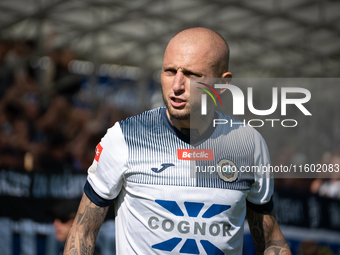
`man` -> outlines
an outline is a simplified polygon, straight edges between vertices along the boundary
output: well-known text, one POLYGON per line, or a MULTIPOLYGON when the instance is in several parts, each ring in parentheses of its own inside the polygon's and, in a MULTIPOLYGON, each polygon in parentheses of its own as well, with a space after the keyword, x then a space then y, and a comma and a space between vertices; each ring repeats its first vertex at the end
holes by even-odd
MULTIPOLYGON (((71 229, 64 254, 91 254, 93 249, 98 231, 104 219, 110 203, 115 199, 117 239, 117 255, 136 254, 242 254, 243 236, 243 221, 247 217, 255 245, 258 254, 290 254, 290 250, 279 228, 272 211, 273 205, 271 198, 273 190, 273 183, 271 178, 254 174, 250 180, 234 173, 231 180, 219 173, 215 178, 193 178, 190 168, 191 164, 201 164, 209 161, 199 160, 193 162, 189 159, 195 154, 199 158, 201 154, 207 155, 209 160, 221 165, 229 164, 238 169, 245 165, 269 165, 269 157, 265 143, 260 135, 250 127, 225 128, 220 125, 214 129, 211 124, 212 118, 209 114, 207 118, 194 117, 191 111, 197 108, 200 103, 197 98, 190 97, 190 78, 232 78, 228 68, 229 50, 227 44, 220 35, 206 28, 192 28, 180 32, 172 38, 165 50, 161 77, 163 96, 167 108, 155 109, 117 123, 110 129, 97 147, 95 159, 88 172, 88 178, 75 222, 71 229), (195 123, 195 131, 192 127, 193 119, 195 123), (206 150, 210 146, 214 150, 206 150)), ((220 118, 228 116, 215 112, 220 118)))

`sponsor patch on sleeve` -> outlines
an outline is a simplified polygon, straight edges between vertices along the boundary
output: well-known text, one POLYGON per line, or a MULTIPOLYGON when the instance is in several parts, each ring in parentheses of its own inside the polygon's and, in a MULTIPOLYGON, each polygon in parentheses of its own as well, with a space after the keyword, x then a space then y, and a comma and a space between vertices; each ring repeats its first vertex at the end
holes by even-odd
POLYGON ((96 148, 96 154, 94 159, 98 162, 103 149, 103 148, 99 142, 96 148))
POLYGON ((96 148, 96 154, 92 164, 89 168, 89 171, 95 174, 97 173, 98 162, 103 149, 103 148, 99 142, 96 148))

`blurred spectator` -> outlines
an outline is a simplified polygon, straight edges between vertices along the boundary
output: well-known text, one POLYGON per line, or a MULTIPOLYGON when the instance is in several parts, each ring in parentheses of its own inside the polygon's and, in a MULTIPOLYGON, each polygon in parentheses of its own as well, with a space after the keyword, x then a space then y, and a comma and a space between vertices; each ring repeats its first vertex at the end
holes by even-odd
MULTIPOLYGON (((59 244, 58 250, 58 254, 62 255, 63 253, 64 245, 68 235, 70 229, 75 218, 79 203, 79 200, 75 199, 66 199, 57 201, 51 208, 51 213, 54 219, 53 224, 55 231, 55 237, 59 244)), ((94 255, 100 255, 101 253, 98 247, 95 247, 94 255)))
MULTIPOLYGON (((303 154, 298 152, 295 146, 285 146, 280 149, 279 156, 273 161, 275 166, 287 166, 294 165, 298 166, 306 163, 306 156, 303 154)), ((275 181, 275 189, 285 191, 293 190, 299 193, 309 193, 309 186, 313 179, 301 178, 276 178, 275 181)))
POLYGON ((100 141, 104 134, 103 129, 100 124, 95 121, 92 121, 87 124, 78 134, 72 141, 70 144, 70 150, 73 157, 73 166, 78 172, 82 169, 87 169, 91 165, 95 155, 95 150, 96 146, 100 141))
MULTIPOLYGON (((311 185, 310 188, 311 193, 321 195, 319 196, 340 199, 340 178, 338 178, 339 172, 335 172, 336 165, 340 166, 340 156, 338 155, 332 155, 334 156, 330 156, 330 158, 327 164, 328 165, 332 165, 334 169, 332 173, 334 177, 326 179, 323 179, 319 178, 314 180, 311 185)), ((327 173, 331 175, 331 172, 327 173)))
POLYGON ((5 98, 0 107, 2 111, 1 114, 0 122, 2 137, 0 144, 0 150, 1 154, 0 159, 1 164, 6 167, 23 168, 23 161, 24 155, 28 148, 28 126, 25 120, 24 108, 21 101, 16 97, 17 93, 13 90, 9 92, 14 92, 12 99, 10 96, 5 98))
POLYGON ((48 136, 48 140, 46 148, 41 154, 39 158, 37 163, 39 171, 43 171, 51 173, 63 173, 64 171, 68 171, 73 170, 72 164, 72 160, 71 155, 67 149, 67 145, 68 139, 61 133, 54 133, 48 136))
POLYGON ((53 51, 50 56, 50 64, 48 67, 49 76, 46 81, 53 85, 46 85, 51 89, 53 94, 61 95, 71 100, 74 95, 80 90, 81 86, 81 80, 79 76, 75 74, 70 73, 69 69, 69 65, 71 61, 75 59, 73 51, 69 48, 65 47, 64 48, 60 48, 53 51))
POLYGON ((311 241, 305 240, 307 241, 303 241, 300 246, 301 254, 302 255, 318 255, 318 246, 316 242, 312 241, 311 241))
POLYGON ((69 64, 75 58, 72 50, 66 47, 53 50, 50 55, 40 58, 34 56, 34 43, 30 41, 19 41, 0 41, 0 167, 19 170, 60 173, 67 171, 85 171, 93 161, 94 155, 94 149, 111 123, 128 116, 120 116, 121 112, 110 112, 112 107, 103 105, 99 108, 93 107, 92 98, 83 99, 76 96, 81 86, 80 77, 69 72, 69 64))
POLYGON ((6 57, 10 48, 10 43, 6 41, 0 41, 0 99, 2 98, 8 88, 13 82, 13 71, 11 67, 6 62, 6 57))

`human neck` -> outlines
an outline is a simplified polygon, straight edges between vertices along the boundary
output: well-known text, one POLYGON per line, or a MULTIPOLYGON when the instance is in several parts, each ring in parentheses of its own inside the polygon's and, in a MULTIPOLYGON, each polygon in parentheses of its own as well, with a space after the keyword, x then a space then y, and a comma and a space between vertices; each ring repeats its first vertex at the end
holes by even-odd
POLYGON ((208 129, 212 122, 213 118, 213 114, 195 116, 191 116, 190 119, 184 120, 176 119, 170 116, 170 115, 167 109, 166 113, 169 120, 173 126, 184 134, 189 136, 190 135, 196 137, 201 135, 208 129))

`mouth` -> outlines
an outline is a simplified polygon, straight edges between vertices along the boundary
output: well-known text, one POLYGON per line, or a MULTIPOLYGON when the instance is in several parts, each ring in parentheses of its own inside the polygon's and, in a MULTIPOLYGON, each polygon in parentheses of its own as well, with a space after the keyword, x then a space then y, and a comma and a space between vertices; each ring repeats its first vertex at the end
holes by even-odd
POLYGON ((172 106, 176 108, 179 108, 185 106, 186 102, 187 101, 179 98, 173 97, 170 98, 171 104, 172 106))

